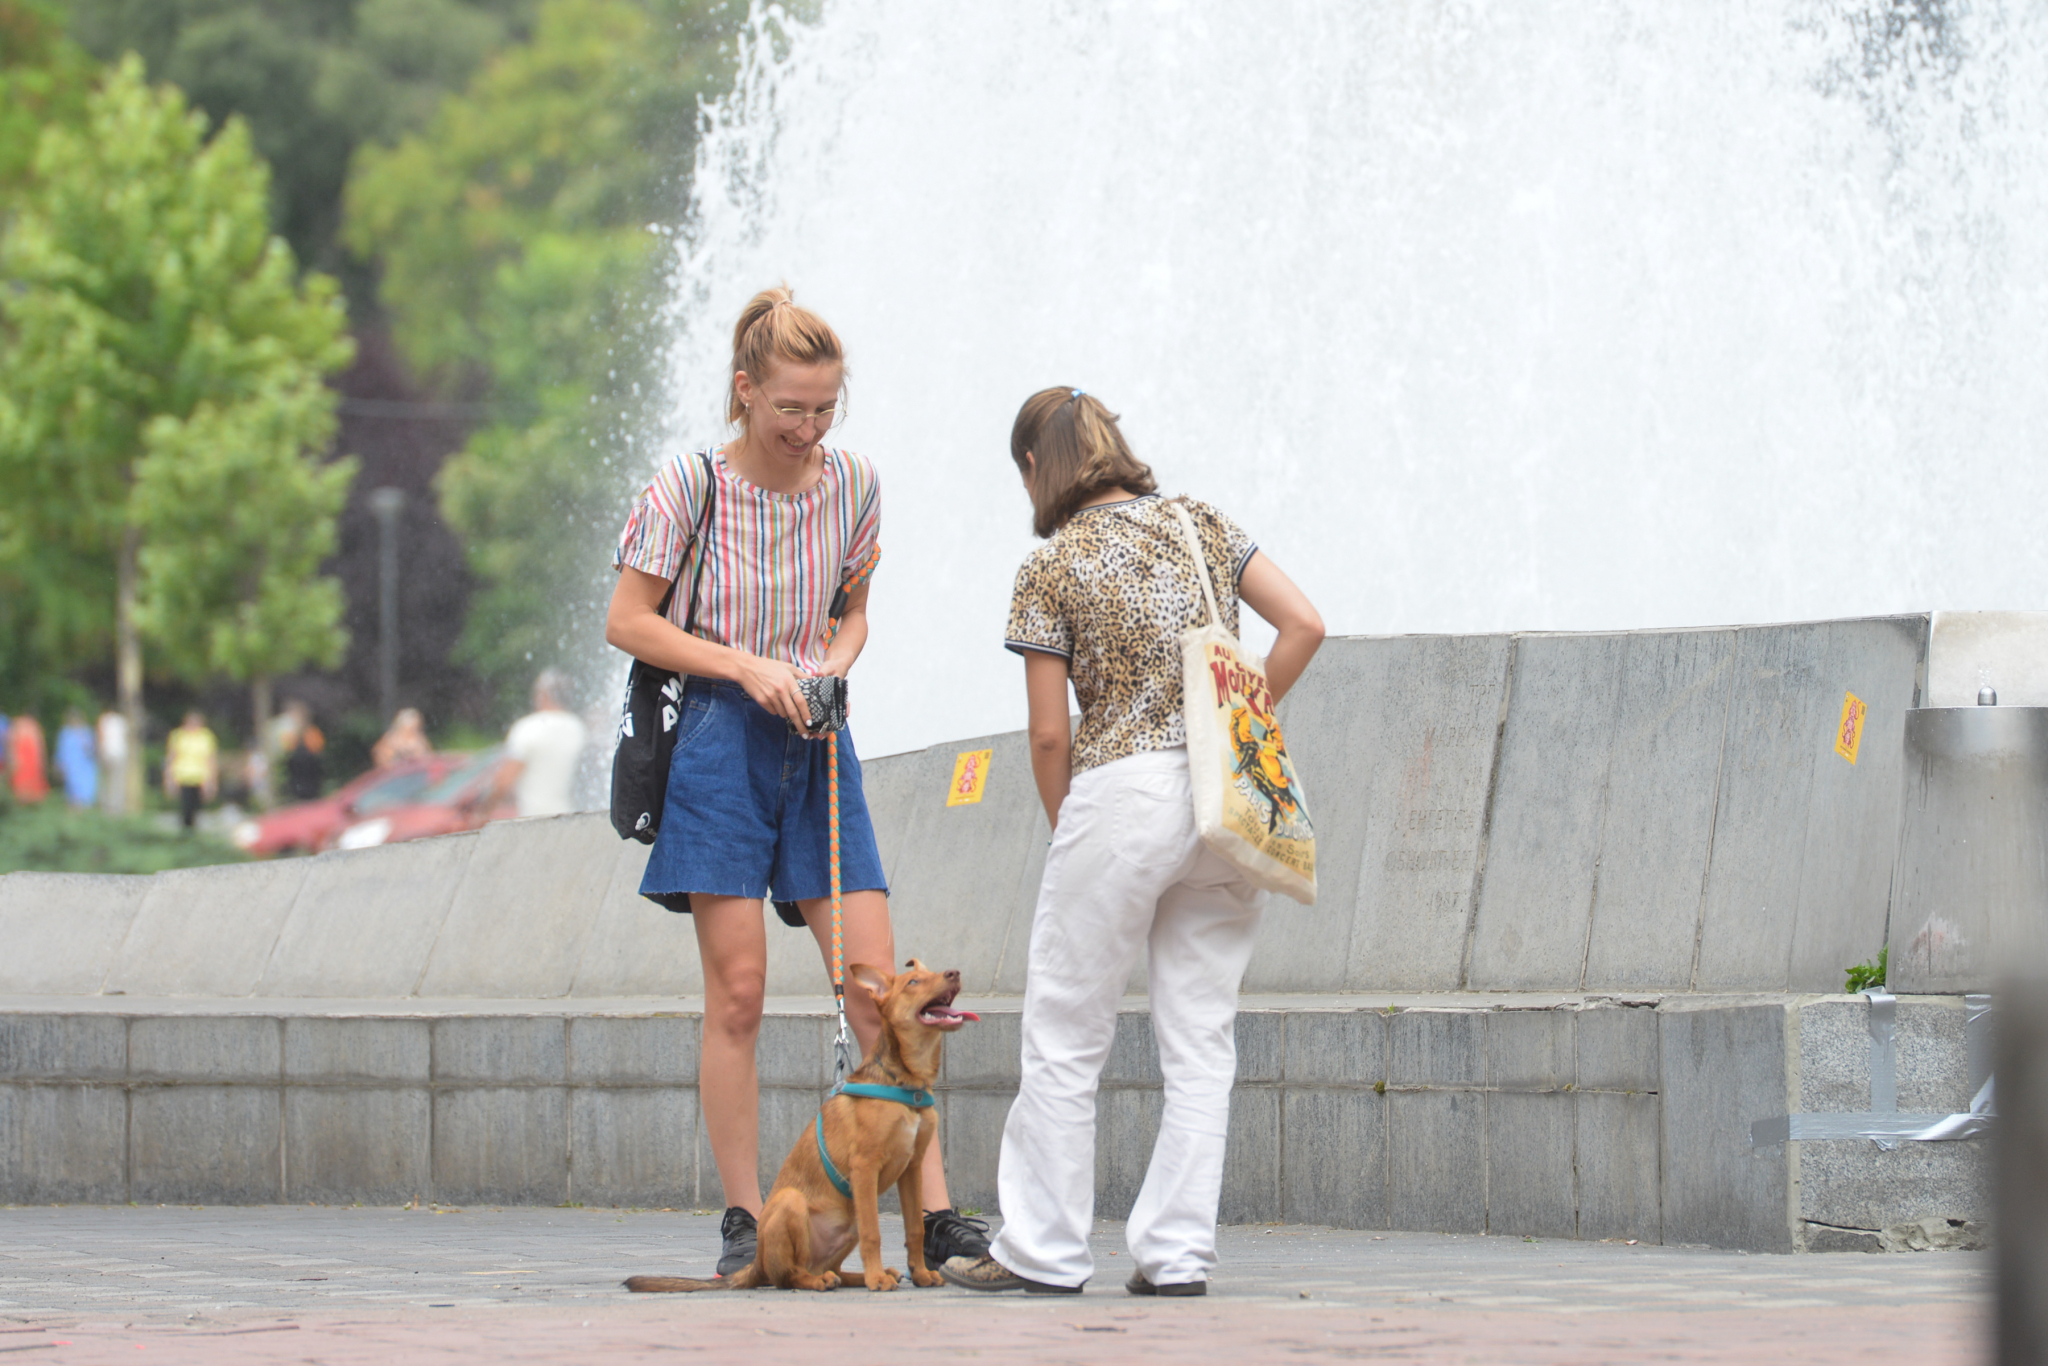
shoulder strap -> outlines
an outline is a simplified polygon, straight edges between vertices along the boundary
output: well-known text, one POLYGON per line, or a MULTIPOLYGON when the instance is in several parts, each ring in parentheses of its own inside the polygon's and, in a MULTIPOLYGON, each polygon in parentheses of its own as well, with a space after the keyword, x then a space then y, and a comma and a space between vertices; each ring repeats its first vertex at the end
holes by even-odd
POLYGON ((1210 624, 1221 625, 1221 620, 1210 574, 1194 523, 1182 500, 1178 498, 1169 501, 1168 505, 1179 522, 1201 583, 1210 624))
MULTIPOLYGON (((688 632, 693 630, 696 616, 698 587, 709 552, 708 533, 717 494, 717 478, 708 452, 698 452, 706 476, 705 497, 699 516, 693 545, 698 559, 692 576, 689 604, 683 629, 688 632)), ((679 584, 684 565, 679 563, 677 574, 657 609, 657 616, 665 618, 676 588, 679 584)), ((688 548, 685 549, 684 564, 688 559, 688 548)))

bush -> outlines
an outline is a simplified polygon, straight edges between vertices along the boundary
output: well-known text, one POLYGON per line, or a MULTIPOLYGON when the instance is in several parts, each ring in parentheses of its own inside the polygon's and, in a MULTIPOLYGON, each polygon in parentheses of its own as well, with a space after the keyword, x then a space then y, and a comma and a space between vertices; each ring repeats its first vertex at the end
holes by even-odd
POLYGON ((169 869, 246 861, 246 856, 228 842, 210 834, 166 827, 164 816, 143 815, 115 817, 94 810, 74 811, 55 796, 35 806, 0 806, 0 872, 33 871, 146 874, 169 869))

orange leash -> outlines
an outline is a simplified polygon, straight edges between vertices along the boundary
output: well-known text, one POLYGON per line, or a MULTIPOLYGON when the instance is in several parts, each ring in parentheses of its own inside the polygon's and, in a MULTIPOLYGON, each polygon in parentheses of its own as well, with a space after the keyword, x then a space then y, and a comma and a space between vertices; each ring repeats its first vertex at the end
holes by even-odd
MULTIPOLYGON (((832 924, 832 979, 839 1030, 835 1042, 835 1073, 832 1092, 836 1095, 855 1066, 856 1051, 845 1013, 844 984, 838 732, 828 732, 829 792, 829 860, 832 924)), ((877 545, 859 566, 854 569, 836 593, 825 635, 825 645, 828 650, 837 635, 850 592, 871 577, 879 563, 880 549, 877 545)))

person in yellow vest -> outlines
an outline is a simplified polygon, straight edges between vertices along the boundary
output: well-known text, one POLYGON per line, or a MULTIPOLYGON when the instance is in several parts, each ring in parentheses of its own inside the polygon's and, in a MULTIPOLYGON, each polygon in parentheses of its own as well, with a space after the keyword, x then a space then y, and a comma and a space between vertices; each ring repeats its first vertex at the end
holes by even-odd
POLYGON ((197 814, 203 802, 212 802, 218 788, 218 742, 198 711, 189 711, 182 724, 168 735, 163 781, 166 798, 175 798, 179 805, 181 825, 188 831, 194 828, 197 814))

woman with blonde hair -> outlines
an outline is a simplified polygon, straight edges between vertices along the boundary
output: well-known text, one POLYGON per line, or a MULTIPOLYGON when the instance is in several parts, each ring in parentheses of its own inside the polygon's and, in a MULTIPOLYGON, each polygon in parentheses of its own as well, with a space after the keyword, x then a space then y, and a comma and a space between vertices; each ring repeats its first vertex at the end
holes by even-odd
MULTIPOLYGON (((667 460, 633 507, 614 560, 620 575, 607 617, 607 641, 644 662, 687 677, 666 798, 640 892, 666 909, 692 915, 706 983, 699 1085, 707 1133, 726 1196, 721 1276, 753 1261, 759 1210, 757 1061, 767 954, 762 901, 772 894, 784 923, 810 929, 829 967, 831 956, 829 746, 813 735, 802 680, 827 674, 844 680, 868 638, 869 563, 879 549, 879 478, 868 459, 823 443, 841 416, 846 368, 841 340, 824 320, 777 287, 753 296, 735 326, 727 411, 735 439, 667 460), (827 646, 827 619, 844 588, 840 626, 827 646)), ((888 966, 896 961, 883 876, 850 731, 840 731, 837 743, 844 961, 888 966)), ((936 1142, 923 1168, 927 1260, 986 1253, 985 1225, 950 1210, 936 1142)), ((847 1011, 864 1050, 880 1032, 879 1015, 865 992, 847 992, 847 1011)))
MULTIPOLYGON (((1195 826, 1183 709, 1180 633, 1207 618, 1203 587, 1178 514, 1124 440, 1115 414, 1081 390, 1058 386, 1032 395, 1013 424, 1012 455, 1032 504, 1039 545, 1017 574, 1005 643, 1024 658, 1033 774, 1053 831, 1031 933, 1022 1024, 1022 1080, 1001 1140, 997 1185, 1004 1224, 987 1257, 940 1267, 947 1280, 974 1290, 1075 1293, 1092 1275, 1096 1086, 1114 1034, 1118 1001, 1140 951, 1148 954, 1150 1006, 1166 1099, 1148 1172, 1127 1223, 1133 1295, 1202 1295, 1216 1262, 1215 1228, 1235 1061, 1234 1022, 1238 989, 1253 949, 1263 894, 1201 840, 1195 826), (1069 684, 1082 709, 1079 733, 1070 733, 1069 684)), ((1232 519, 1208 504, 1185 498, 1226 628, 1236 633, 1240 599, 1279 630, 1266 669, 1275 701, 1300 678, 1324 636, 1315 607, 1232 519)))

